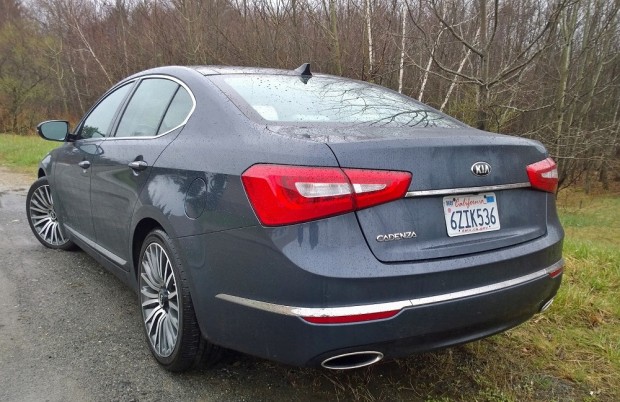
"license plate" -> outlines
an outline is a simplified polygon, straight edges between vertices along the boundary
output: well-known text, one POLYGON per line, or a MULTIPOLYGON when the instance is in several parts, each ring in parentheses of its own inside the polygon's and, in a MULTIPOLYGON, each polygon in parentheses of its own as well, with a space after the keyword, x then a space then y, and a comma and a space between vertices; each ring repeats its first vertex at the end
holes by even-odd
POLYGON ((500 229, 497 201, 494 193, 486 193, 475 195, 459 195, 444 197, 443 202, 444 213, 448 236, 452 237, 484 232, 495 231, 500 229))

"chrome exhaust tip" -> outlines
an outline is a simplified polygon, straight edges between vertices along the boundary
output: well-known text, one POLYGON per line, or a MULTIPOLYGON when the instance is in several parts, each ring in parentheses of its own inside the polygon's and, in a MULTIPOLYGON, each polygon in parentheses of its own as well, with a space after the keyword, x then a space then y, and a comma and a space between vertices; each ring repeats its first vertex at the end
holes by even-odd
POLYGON ((384 356, 383 354, 377 351, 361 351, 359 352, 355 352, 343 354, 331 357, 325 360, 321 364, 321 366, 328 369, 337 370, 344 370, 360 368, 379 362, 384 356))
POLYGON ((554 300, 554 298, 552 298, 543 305, 540 310, 539 313, 542 313, 548 309, 553 304, 554 300))

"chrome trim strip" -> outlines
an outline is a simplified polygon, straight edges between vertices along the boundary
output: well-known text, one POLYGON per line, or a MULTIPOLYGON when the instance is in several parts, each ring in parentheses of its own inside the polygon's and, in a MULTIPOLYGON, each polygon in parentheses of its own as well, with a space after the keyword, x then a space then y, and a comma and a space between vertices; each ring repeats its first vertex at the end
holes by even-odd
POLYGON ((405 196, 406 198, 415 197, 419 197, 441 195, 461 194, 468 193, 476 193, 500 190, 523 188, 529 187, 532 185, 528 182, 523 182, 521 183, 516 183, 490 186, 470 187, 447 189, 427 190, 411 191, 407 192, 405 196))
POLYGON ((412 306, 408 300, 394 302, 365 305, 338 307, 314 308, 289 306, 276 304, 225 294, 217 294, 216 298, 253 308, 283 315, 297 316, 302 317, 331 317, 355 315, 374 313, 399 310, 412 306))
POLYGON ((475 288, 462 291, 427 297, 410 300, 412 306, 421 306, 459 299, 480 295, 515 286, 541 278, 556 270, 564 265, 564 260, 562 259, 551 266, 539 271, 523 276, 485 286, 475 288))
POLYGON ((67 230, 74 236, 88 245, 115 263, 120 266, 126 266, 127 261, 121 258, 115 254, 104 248, 86 237, 70 227, 66 225, 63 225, 63 228, 67 230))
POLYGON ((563 258, 559 260, 559 261, 545 269, 546 273, 549 274, 550 274, 565 266, 565 262, 563 258))
POLYGON ((217 294, 216 298, 249 307, 277 314, 301 317, 329 317, 350 316, 373 313, 401 310, 407 308, 428 305, 480 295, 523 284, 546 276, 564 266, 564 260, 562 259, 548 267, 530 274, 493 284, 457 292, 407 300, 383 303, 351 306, 315 308, 309 307, 300 307, 276 304, 225 294, 217 294))

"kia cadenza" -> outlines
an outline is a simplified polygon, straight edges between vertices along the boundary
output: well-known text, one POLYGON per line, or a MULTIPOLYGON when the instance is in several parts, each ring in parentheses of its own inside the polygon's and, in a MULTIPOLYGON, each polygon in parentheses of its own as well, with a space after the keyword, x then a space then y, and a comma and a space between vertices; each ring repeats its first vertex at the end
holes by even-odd
POLYGON ((426 105, 381 86, 312 72, 308 63, 294 70, 208 66, 155 68, 128 77, 109 89, 72 130, 64 120, 50 120, 37 126, 40 136, 63 143, 41 161, 37 179, 28 193, 26 210, 33 233, 44 246, 55 249, 81 248, 136 291, 146 342, 156 360, 169 371, 182 371, 199 362, 214 363, 223 347, 291 365, 346 369, 480 339, 521 324, 550 305, 560 285, 563 268, 562 249, 563 232, 556 213, 557 165, 537 141, 476 130, 426 105))

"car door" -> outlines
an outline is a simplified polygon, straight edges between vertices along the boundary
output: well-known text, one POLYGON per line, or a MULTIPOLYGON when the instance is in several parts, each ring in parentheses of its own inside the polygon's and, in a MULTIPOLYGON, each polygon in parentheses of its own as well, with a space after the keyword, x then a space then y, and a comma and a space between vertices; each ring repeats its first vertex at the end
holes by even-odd
POLYGON ((112 133, 114 119, 124 100, 130 92, 133 83, 128 83, 112 91, 101 99, 76 128, 76 139, 59 148, 55 154, 53 177, 55 182, 53 190, 53 195, 57 202, 57 211, 65 229, 73 237, 78 237, 87 242, 96 240, 91 214, 91 202, 90 193, 92 165, 94 157, 102 152, 100 145, 106 137, 112 133))
POLYGON ((168 77, 149 77, 141 79, 118 121, 115 136, 106 138, 100 145, 102 151, 93 157, 91 195, 93 222, 98 245, 106 250, 105 255, 123 269, 127 269, 126 263, 131 259, 131 246, 129 236, 133 211, 141 191, 153 169, 153 165, 165 148, 176 138, 194 105, 194 101, 188 90, 180 82, 168 77))

